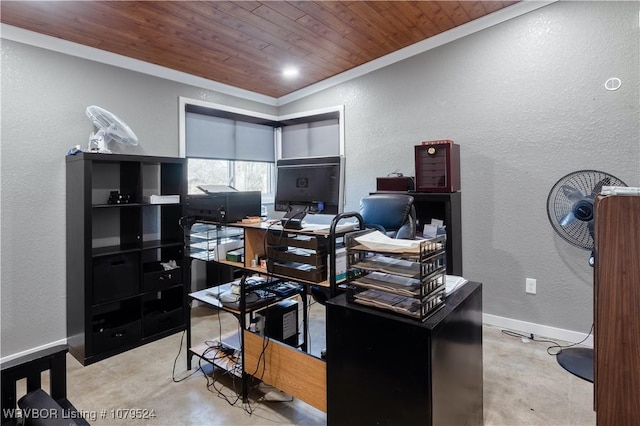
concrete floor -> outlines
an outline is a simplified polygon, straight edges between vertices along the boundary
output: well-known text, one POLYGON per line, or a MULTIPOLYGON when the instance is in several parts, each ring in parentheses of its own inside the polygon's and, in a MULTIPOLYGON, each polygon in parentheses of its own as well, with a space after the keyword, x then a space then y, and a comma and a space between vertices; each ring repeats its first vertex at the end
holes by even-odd
MULTIPOLYGON (((193 374, 186 370, 185 345, 182 332, 83 368, 74 358, 68 355, 68 397, 78 410, 84 413, 91 424, 99 425, 132 424, 171 425, 326 425, 326 414, 298 400, 287 402, 266 402, 259 400, 262 394, 256 390, 250 404, 242 404, 241 400, 231 405, 236 399, 232 381, 223 375, 215 374, 216 380, 213 387, 201 372, 193 374), (132 420, 131 414, 153 412, 153 417, 132 420), (220 390, 230 402, 221 397, 216 389, 220 390)), ((593 411, 593 385, 564 371, 546 351, 548 344, 523 340, 503 334, 500 329, 484 325, 483 342, 484 368, 484 425, 595 425, 595 415, 593 411)), ((221 328, 225 331, 237 329, 237 323, 231 315, 200 307, 192 309, 194 344, 218 337, 221 328)), ((316 304, 311 308, 313 321, 320 324, 311 329, 312 353, 318 353, 323 347, 323 324, 324 308, 316 304)))

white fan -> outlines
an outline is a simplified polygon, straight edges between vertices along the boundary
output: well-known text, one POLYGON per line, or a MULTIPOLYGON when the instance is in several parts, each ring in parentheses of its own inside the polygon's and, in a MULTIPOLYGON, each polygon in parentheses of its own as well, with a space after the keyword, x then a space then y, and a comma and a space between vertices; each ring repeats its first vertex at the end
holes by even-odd
POLYGON ((121 144, 134 146, 138 145, 138 138, 135 133, 131 130, 127 124, 112 113, 97 106, 93 105, 86 108, 86 113, 98 130, 90 135, 89 140, 88 151, 92 152, 111 153, 107 146, 112 139, 121 144))

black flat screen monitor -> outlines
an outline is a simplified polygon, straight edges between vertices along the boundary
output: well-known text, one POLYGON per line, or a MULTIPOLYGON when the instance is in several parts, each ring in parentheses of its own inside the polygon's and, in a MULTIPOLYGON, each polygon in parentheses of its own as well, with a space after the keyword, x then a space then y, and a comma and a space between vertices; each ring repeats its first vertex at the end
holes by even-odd
POLYGON ((300 229, 302 220, 307 213, 318 214, 330 214, 334 215, 342 212, 343 205, 344 161, 344 156, 332 156, 328 157, 311 157, 277 160, 277 180, 275 200, 275 210, 287 212, 282 220, 283 227, 288 228, 300 229))

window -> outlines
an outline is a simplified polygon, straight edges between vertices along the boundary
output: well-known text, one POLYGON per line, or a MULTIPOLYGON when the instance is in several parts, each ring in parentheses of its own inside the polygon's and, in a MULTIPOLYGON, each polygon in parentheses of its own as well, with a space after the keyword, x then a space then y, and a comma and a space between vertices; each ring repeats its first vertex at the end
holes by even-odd
MULTIPOLYGON (((313 157, 326 156, 334 156, 342 154, 340 144, 340 126, 338 118, 323 119, 323 117, 309 116, 311 117, 304 117, 304 121, 297 123, 283 126, 281 134, 281 158, 288 158, 313 157)), ((334 116, 339 115, 336 112, 334 116)))
POLYGON ((192 158, 188 158, 188 192, 192 194, 195 193, 203 193, 197 186, 204 185, 215 185, 230 186, 241 191, 250 191, 260 190, 265 197, 273 194, 273 183, 274 167, 273 163, 267 162, 258 162, 225 160, 192 158))
POLYGON ((240 112, 232 108, 218 109, 211 104, 201 105, 184 103, 184 153, 188 160, 188 193, 201 193, 199 185, 218 185, 234 188, 241 191, 250 190, 261 190, 264 203, 272 202, 275 177, 275 121, 270 117, 258 117, 251 115, 249 111, 240 112))
POLYGON ((188 158, 188 193, 202 193, 197 187, 201 185, 215 185, 230 186, 238 190, 261 190, 264 204, 273 204, 275 188, 275 160, 283 158, 313 157, 335 155, 344 155, 344 136, 343 107, 339 106, 293 114, 279 117, 198 100, 180 97, 180 155, 188 158))

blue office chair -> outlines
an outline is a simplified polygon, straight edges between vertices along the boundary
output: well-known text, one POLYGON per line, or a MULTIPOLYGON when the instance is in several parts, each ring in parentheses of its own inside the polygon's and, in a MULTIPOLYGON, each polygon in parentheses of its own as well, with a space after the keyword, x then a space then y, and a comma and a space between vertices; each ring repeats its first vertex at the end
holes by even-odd
POLYGON ((371 228, 376 229, 384 233, 391 238, 406 239, 414 239, 416 235, 416 213, 414 205, 414 198, 408 194, 400 193, 380 193, 363 197, 360 202, 360 213, 364 221, 366 228, 371 228))

